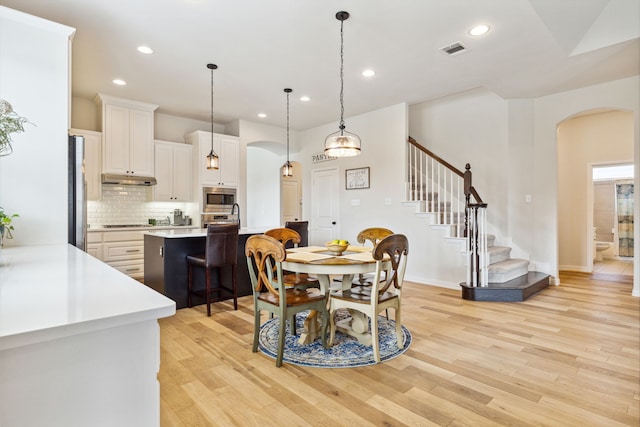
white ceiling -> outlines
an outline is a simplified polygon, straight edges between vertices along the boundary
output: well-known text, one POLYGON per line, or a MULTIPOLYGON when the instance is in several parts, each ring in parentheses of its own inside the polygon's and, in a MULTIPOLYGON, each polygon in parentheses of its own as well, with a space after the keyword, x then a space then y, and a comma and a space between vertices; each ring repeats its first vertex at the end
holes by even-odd
POLYGON ((76 28, 73 46, 73 95, 90 99, 98 92, 160 105, 158 112, 206 121, 210 120, 210 72, 205 65, 211 61, 220 67, 214 73, 214 120, 218 123, 241 119, 281 126, 286 125, 286 87, 294 88, 291 97, 291 129, 304 129, 338 121, 340 23, 334 15, 344 9, 352 15, 344 24, 345 54, 345 118, 402 102, 413 104, 483 85, 504 98, 530 98, 640 74, 640 0, 631 0, 181 0, 0 0, 0 4, 76 28), (471 37, 466 31, 479 22, 491 25, 491 32, 481 37, 471 37), (459 40, 468 50, 450 57, 439 49, 459 40), (142 55, 135 50, 141 43, 154 48, 154 55, 142 55), (367 67, 378 73, 370 79, 359 75, 367 67), (121 88, 110 82, 117 77, 129 83, 121 88), (310 103, 298 101, 302 94, 312 97, 310 103), (268 114, 266 119, 257 118, 259 111, 268 114))

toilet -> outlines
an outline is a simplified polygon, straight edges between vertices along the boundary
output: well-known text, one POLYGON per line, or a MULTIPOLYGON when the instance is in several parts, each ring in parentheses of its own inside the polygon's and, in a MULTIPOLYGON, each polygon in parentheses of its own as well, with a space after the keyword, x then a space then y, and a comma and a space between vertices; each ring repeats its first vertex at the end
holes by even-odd
POLYGON ((603 252, 610 248, 610 243, 606 242, 595 242, 596 252, 596 261, 603 261, 603 252))

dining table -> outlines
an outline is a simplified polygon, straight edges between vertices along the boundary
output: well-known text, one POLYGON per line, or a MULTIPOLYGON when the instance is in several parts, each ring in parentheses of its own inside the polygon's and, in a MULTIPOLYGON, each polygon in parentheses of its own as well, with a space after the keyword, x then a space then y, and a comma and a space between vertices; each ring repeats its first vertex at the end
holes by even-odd
MULTIPOLYGON (((333 287, 334 290, 346 290, 351 288, 354 275, 376 272, 377 262, 372 255, 372 247, 349 245, 343 253, 337 254, 322 246, 307 246, 287 249, 287 257, 282 263, 283 270, 298 273, 306 273, 317 278, 320 285, 320 291, 329 297, 333 287), (339 280, 334 282, 334 278, 339 280)), ((368 331, 368 317, 362 313, 355 311, 350 311, 351 316, 338 323, 338 329, 358 339, 361 344, 371 345, 371 337, 368 331)), ((300 345, 312 343, 320 334, 320 325, 317 311, 312 311, 304 321, 304 330, 301 334, 299 341, 300 345)), ((390 260, 383 258, 381 267, 384 271, 390 267, 390 260)))

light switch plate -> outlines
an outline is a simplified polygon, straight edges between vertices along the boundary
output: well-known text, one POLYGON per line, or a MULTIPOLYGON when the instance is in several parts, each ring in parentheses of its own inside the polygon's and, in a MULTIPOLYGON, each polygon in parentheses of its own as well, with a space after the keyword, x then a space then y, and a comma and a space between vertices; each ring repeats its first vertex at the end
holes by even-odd
POLYGON ((393 203, 392 202, 391 198, 388 197, 384 199, 384 205, 389 206, 393 203))
POLYGON ((351 202, 351 206, 359 206, 360 204, 360 199, 352 199, 351 202))

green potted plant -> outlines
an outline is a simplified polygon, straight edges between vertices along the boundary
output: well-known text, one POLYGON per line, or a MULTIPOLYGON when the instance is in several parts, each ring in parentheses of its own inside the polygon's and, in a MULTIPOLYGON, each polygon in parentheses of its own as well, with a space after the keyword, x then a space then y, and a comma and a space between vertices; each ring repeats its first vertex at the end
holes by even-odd
POLYGON ((0 247, 3 243, 5 238, 8 239, 13 239, 12 231, 14 230, 14 226, 12 224, 13 219, 20 216, 17 214, 12 214, 10 215, 5 213, 4 209, 0 206, 0 247))
POLYGON ((0 156, 6 156, 12 153, 13 149, 11 145, 11 134, 14 133, 24 132, 24 124, 29 123, 27 119, 18 115, 13 109, 10 103, 6 100, 0 99, 0 156))

